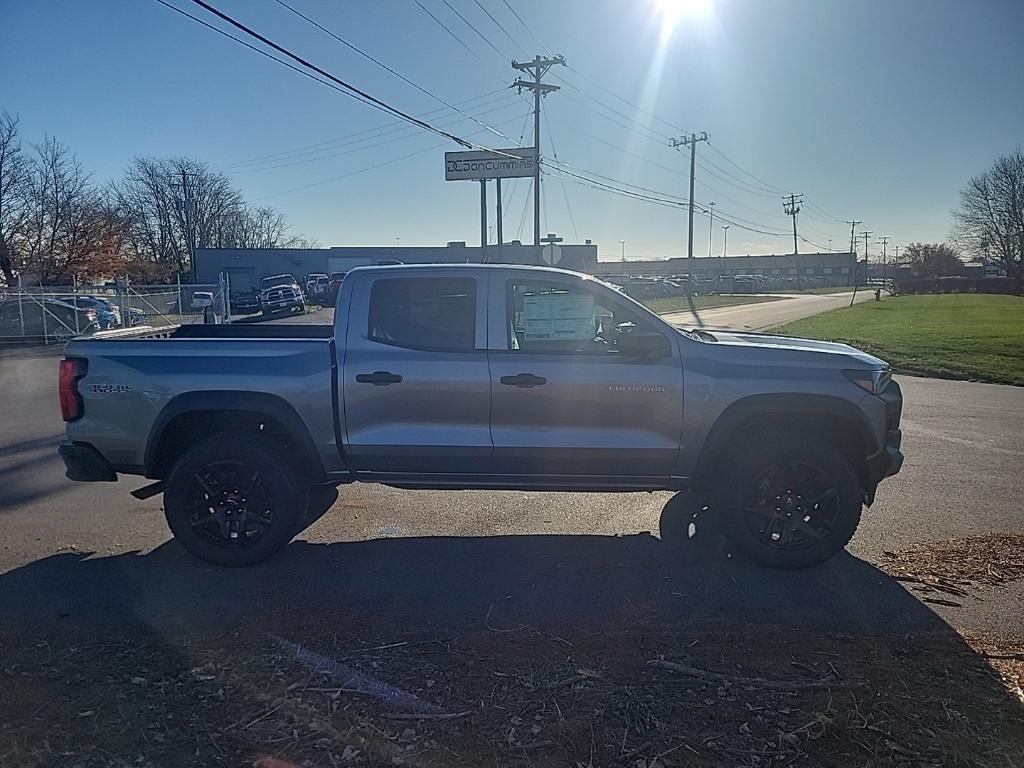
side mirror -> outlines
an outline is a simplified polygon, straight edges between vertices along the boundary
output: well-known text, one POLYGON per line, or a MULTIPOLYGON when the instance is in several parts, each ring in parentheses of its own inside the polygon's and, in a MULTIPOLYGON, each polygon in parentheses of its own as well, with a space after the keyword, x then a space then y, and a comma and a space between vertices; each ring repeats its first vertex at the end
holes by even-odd
POLYGON ((655 332, 634 332, 624 334, 618 337, 616 347, 621 355, 639 359, 650 359, 671 356, 671 349, 669 343, 662 334, 655 332))

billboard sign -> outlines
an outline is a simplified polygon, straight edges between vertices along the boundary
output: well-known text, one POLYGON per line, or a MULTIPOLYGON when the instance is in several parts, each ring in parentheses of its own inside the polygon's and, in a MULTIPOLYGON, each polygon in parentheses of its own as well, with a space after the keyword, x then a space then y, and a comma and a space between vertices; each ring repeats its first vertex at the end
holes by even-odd
POLYGON ((462 151, 445 153, 445 180, 470 180, 527 177, 534 176, 534 147, 502 149, 494 151, 462 151))

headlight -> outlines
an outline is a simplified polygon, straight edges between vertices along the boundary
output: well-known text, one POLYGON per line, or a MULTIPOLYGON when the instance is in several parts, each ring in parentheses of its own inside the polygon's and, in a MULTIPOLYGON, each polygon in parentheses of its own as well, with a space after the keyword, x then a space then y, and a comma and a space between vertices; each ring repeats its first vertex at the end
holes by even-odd
POLYGON ((892 375, 890 369, 884 369, 862 370, 844 370, 843 373, 849 380, 870 393, 876 395, 881 394, 888 385, 891 380, 892 375))

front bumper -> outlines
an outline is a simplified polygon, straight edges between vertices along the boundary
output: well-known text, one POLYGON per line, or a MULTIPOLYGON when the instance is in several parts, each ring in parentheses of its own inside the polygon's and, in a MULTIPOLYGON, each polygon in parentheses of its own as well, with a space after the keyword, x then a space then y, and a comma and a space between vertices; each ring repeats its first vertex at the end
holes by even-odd
POLYGON ((59 445, 58 452, 66 467, 66 475, 70 480, 89 482, 117 481, 117 477, 113 468, 93 446, 86 443, 63 442, 59 445))
POLYGON ((903 401, 901 390, 897 382, 891 381, 880 397, 885 402, 886 424, 885 440, 882 449, 867 460, 867 492, 869 504, 873 500, 878 483, 885 478, 897 474, 902 468, 904 461, 902 450, 902 432, 900 428, 903 401))

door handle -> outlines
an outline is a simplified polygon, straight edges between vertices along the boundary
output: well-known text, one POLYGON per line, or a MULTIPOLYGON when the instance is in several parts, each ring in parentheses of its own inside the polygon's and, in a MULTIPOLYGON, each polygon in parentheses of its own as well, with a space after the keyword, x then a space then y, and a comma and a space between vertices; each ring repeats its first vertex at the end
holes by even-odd
POLYGON ((520 374, 509 376, 502 376, 499 380, 501 384, 513 386, 520 388, 529 388, 546 384, 547 378, 527 373, 520 373, 520 374))
POLYGON ((369 383, 374 385, 381 386, 402 382, 403 376, 384 371, 377 371, 372 373, 357 374, 355 377, 356 382, 361 383, 369 383))

